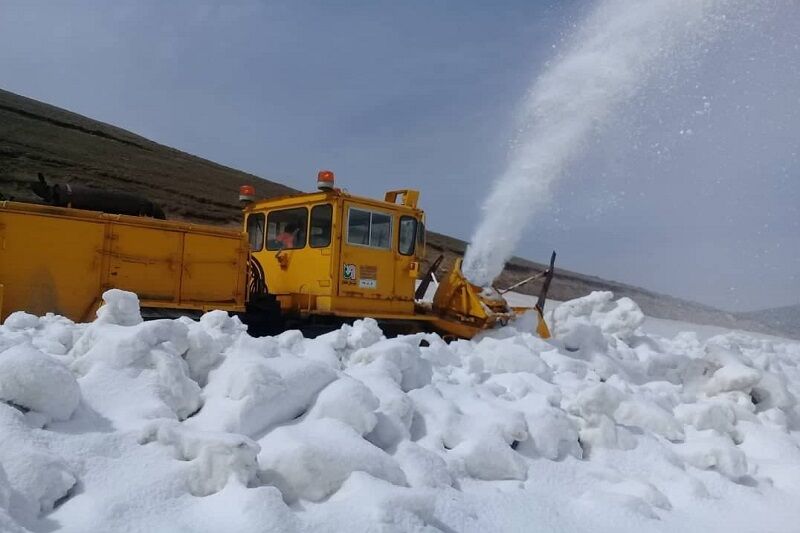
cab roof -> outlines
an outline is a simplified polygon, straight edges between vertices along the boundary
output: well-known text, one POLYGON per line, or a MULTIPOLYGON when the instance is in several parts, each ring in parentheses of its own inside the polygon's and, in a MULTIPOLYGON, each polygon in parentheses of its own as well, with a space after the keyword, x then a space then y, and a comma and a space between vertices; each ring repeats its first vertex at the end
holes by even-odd
POLYGON ((383 200, 354 195, 346 191, 334 188, 333 189, 279 196, 256 200, 244 208, 244 212, 251 212, 260 211, 277 207, 310 204, 325 201, 334 201, 347 200, 368 206, 389 210, 408 212, 419 214, 424 212, 416 206, 419 195, 418 191, 409 189, 388 191, 383 200), (398 200, 403 200, 399 204, 398 200))

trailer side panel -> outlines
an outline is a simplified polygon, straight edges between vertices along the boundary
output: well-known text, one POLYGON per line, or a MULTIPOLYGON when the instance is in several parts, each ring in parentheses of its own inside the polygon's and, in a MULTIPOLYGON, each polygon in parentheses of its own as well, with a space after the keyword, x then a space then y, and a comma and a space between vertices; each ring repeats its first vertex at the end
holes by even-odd
POLYGON ((105 289, 118 288, 135 292, 139 295, 143 306, 180 309, 205 310, 217 308, 232 311, 244 310, 247 260, 247 242, 241 231, 185 223, 13 202, 0 202, 0 284, 2 288, 1 321, 14 311, 22 310, 40 315, 51 311, 77 321, 92 320, 105 289))

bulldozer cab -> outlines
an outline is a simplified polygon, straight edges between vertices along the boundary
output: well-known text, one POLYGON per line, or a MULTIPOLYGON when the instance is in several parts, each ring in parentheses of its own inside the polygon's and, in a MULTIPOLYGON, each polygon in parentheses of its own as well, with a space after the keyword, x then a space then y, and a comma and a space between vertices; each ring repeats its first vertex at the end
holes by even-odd
POLYGON ((304 316, 315 315, 401 319, 414 317, 415 282, 424 253, 425 241, 424 213, 417 208, 418 192, 410 190, 390 191, 382 201, 353 195, 333 187, 331 182, 322 184, 319 192, 287 196, 250 202, 244 209, 244 223, 251 249, 251 270, 255 266, 256 275, 263 275, 264 288, 280 302, 282 313, 304 316))

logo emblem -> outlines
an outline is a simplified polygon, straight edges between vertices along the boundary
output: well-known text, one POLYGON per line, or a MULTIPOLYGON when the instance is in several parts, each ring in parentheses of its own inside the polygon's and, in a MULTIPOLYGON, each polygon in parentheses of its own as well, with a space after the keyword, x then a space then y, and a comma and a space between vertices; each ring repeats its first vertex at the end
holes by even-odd
POLYGON ((356 281, 356 266, 353 264, 344 264, 343 271, 343 279, 346 281, 356 281))

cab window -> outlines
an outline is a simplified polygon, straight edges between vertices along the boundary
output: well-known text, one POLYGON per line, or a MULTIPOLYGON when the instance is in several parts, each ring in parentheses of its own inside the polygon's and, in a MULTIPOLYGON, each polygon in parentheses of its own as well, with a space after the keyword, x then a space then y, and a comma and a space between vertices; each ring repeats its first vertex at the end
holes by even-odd
POLYGON ((307 208, 293 208, 291 209, 279 210, 270 212, 267 217, 267 250, 297 249, 305 247, 307 230, 308 212, 307 208))
POLYGON ((398 250, 400 254, 409 256, 414 254, 417 226, 417 221, 414 217, 408 216, 402 216, 400 219, 398 245, 398 250))
POLYGON ((369 246, 369 240, 371 213, 356 209, 349 209, 348 226, 348 236, 347 243, 365 246, 369 246))
POLYGON ((264 213, 255 213, 249 215, 247 219, 247 231, 249 243, 251 251, 259 251, 263 248, 265 235, 264 231, 265 217, 264 213))
POLYGON ((392 219, 391 215, 354 208, 350 208, 348 215, 348 226, 347 243, 352 244, 383 249, 391 249, 392 219))
POLYGON ((392 216, 381 213, 372 213, 372 219, 370 233, 370 246, 372 247, 390 249, 391 247, 391 232, 392 216))
POLYGON ((321 248, 329 246, 331 242, 332 208, 331 204, 315 205, 311 211, 310 237, 309 238, 311 248, 321 248))

